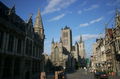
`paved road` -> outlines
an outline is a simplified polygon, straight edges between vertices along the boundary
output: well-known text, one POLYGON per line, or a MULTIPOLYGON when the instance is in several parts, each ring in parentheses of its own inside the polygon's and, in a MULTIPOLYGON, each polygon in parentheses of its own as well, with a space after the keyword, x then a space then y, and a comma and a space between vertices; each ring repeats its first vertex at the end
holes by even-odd
MULTIPOLYGON (((67 79, 95 79, 94 76, 94 74, 86 71, 83 69, 79 69, 81 70, 77 70, 76 72, 71 73, 67 73, 67 79)), ((117 76, 113 76, 115 77, 109 77, 109 79, 120 79, 120 75, 119 77, 117 76)), ((47 79, 54 79, 52 74, 51 76, 49 75, 47 79)))
POLYGON ((67 74, 67 79, 94 79, 94 75, 91 73, 87 72, 83 69, 81 69, 73 73, 67 74))

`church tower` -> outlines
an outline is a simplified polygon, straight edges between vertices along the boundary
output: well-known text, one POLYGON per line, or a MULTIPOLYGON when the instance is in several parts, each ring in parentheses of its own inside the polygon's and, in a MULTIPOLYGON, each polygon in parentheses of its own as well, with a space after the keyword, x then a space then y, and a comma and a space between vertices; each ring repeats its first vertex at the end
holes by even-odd
POLYGON ((37 14, 34 26, 34 31, 39 35, 41 39, 45 39, 44 30, 43 26, 42 19, 40 12, 40 9, 38 9, 38 14, 37 14))
POLYGON ((70 28, 66 26, 64 26, 66 27, 61 30, 61 37, 63 45, 63 47, 65 47, 69 53, 70 51, 71 53, 72 45, 72 32, 70 28))
POLYGON ((78 43, 79 55, 81 58, 85 58, 85 52, 84 41, 82 40, 82 36, 80 36, 80 39, 78 43))

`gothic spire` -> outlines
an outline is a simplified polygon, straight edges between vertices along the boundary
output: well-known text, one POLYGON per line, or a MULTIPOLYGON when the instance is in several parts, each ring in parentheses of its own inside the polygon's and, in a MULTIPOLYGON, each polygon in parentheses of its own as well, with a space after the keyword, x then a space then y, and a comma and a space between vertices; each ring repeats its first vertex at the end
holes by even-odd
POLYGON ((54 38, 52 38, 52 43, 54 43, 54 38))
POLYGON ((80 44, 82 41, 82 35, 80 35, 80 44))
POLYGON ((60 36, 60 43, 62 43, 62 40, 60 36))
POLYGON ((32 16, 34 15, 30 14, 28 21, 28 23, 32 23, 32 16))
POLYGON ((40 13, 40 9, 38 9, 38 14, 37 14, 34 27, 44 28, 43 27, 42 18, 40 13))
POLYGON ((119 12, 117 8, 116 10, 116 17, 120 16, 119 15, 119 12))
POLYGON ((8 15, 10 15, 14 13, 15 13, 15 6, 14 4, 12 8, 10 8, 8 15))

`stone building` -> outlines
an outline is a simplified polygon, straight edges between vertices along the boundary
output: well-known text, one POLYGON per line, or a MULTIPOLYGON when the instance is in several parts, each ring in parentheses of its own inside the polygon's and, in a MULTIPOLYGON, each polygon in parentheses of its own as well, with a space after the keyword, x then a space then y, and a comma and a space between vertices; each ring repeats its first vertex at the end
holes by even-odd
POLYGON ((59 42, 54 42, 54 38, 52 41, 51 46, 51 60, 54 66, 62 66, 63 68, 70 69, 72 66, 72 62, 73 64, 72 59, 71 51, 72 49, 72 33, 70 28, 66 26, 66 27, 61 30, 61 37, 59 42))
POLYGON ((63 45, 63 47, 65 47, 69 53, 70 52, 72 51, 72 32, 70 28, 66 26, 65 28, 62 28, 61 33, 61 38, 63 45))
POLYGON ((42 22, 40 14, 40 11, 38 11, 38 15, 37 15, 35 23, 34 28, 33 27, 32 16, 30 16, 27 22, 26 22, 19 17, 15 12, 15 6, 14 6, 11 8, 9 8, 1 2, 0 3, 0 79, 31 79, 35 77, 35 76, 40 74, 41 71, 43 71, 43 60, 44 58, 42 54, 44 49, 44 38, 45 38, 43 25, 42 22))
POLYGON ((76 45, 72 46, 72 52, 71 50, 72 57, 73 57, 76 64, 75 65, 81 68, 83 68, 87 66, 87 64, 85 54, 86 54, 85 51, 84 40, 83 42, 82 37, 81 35, 79 41, 75 42, 75 44, 76 45))
POLYGON ((116 71, 120 76, 120 13, 117 9, 116 13, 115 22, 115 28, 113 30, 113 34, 114 38, 113 36, 114 40, 112 41, 114 41, 115 53, 115 57, 117 61, 115 62, 116 64, 116 71))
POLYGON ((65 67, 69 69, 73 68, 73 70, 75 66, 75 62, 80 62, 82 66, 84 64, 85 66, 85 51, 84 42, 82 40, 82 36, 80 36, 80 40, 78 42, 77 41, 73 47, 72 44, 72 32, 70 28, 66 26, 64 27, 66 28, 62 28, 61 31, 61 37, 59 42, 54 42, 54 38, 52 41, 51 46, 51 60, 55 66, 60 66, 65 67))
POLYGON ((97 70, 102 69, 100 70, 105 70, 105 64, 106 60, 105 47, 105 42, 104 38, 100 38, 96 40, 97 45, 96 48, 96 58, 97 56, 96 63, 96 67, 99 69, 97 70))
POLYGON ((106 58, 107 70, 110 70, 116 72, 116 65, 115 61, 116 63, 115 55, 115 51, 114 47, 115 48, 114 43, 113 39, 114 41, 113 36, 113 29, 111 28, 106 28, 105 31, 105 48, 106 58))
POLYGON ((97 43, 95 43, 94 42, 93 47, 92 51, 93 49, 93 54, 92 54, 91 59, 92 63, 91 61, 91 66, 92 70, 96 70, 97 68, 97 50, 96 52, 97 43))
POLYGON ((69 54, 70 56, 69 51, 68 53, 64 47, 63 48, 62 42, 57 43, 59 42, 52 42, 51 51, 51 61, 52 61, 54 66, 58 66, 67 67, 66 62, 69 61, 67 60, 71 58, 70 57, 69 54))
POLYGON ((78 59, 79 57, 79 53, 78 44, 77 41, 73 47, 72 45, 72 55, 76 61, 80 60, 78 59))
POLYGON ((119 13, 117 9, 115 19, 115 27, 111 28, 105 28, 105 37, 101 39, 99 39, 95 42, 97 43, 96 52, 97 60, 96 60, 98 64, 99 67, 103 67, 106 71, 112 71, 117 73, 118 75, 120 72, 120 51, 119 53, 120 47, 119 41, 120 39, 119 40, 120 34, 120 11, 119 13), (101 61, 105 61, 102 63, 101 65, 101 61))
POLYGON ((82 36, 80 36, 80 39, 78 43, 78 49, 79 55, 82 59, 85 58, 85 50, 84 41, 82 40, 82 36))

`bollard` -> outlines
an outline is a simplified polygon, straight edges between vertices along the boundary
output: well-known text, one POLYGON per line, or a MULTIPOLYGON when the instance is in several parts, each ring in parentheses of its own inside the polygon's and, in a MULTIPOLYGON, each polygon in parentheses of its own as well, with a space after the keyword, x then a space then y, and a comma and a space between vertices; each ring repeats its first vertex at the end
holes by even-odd
POLYGON ((58 71, 55 71, 55 79, 58 79, 58 71))
POLYGON ((40 79, 46 79, 46 77, 45 72, 41 72, 40 77, 40 79))

